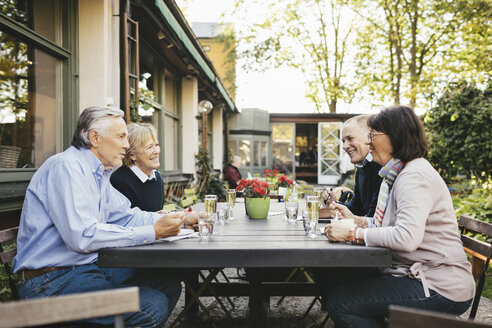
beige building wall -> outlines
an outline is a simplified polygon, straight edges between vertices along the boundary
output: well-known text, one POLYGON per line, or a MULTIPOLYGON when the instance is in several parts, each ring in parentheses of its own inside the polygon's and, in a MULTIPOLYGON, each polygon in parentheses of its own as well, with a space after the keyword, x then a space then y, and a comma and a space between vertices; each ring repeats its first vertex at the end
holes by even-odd
POLYGON ((222 170, 223 165, 224 145, 224 136, 223 132, 224 128, 223 115, 223 111, 222 106, 218 108, 214 108, 212 112, 212 121, 213 127, 212 131, 213 149, 213 169, 218 170, 222 170))
POLYGON ((182 127, 182 154, 181 152, 182 160, 182 172, 194 174, 196 173, 195 162, 195 156, 198 152, 199 147, 198 142, 198 133, 199 129, 197 117, 198 113, 198 83, 196 78, 182 78, 182 85, 181 101, 182 107, 182 117, 181 121, 182 127))
POLYGON ((227 90, 234 101, 235 101, 235 95, 236 91, 235 82, 236 78, 235 69, 235 61, 233 62, 228 61, 227 54, 224 48, 224 43, 216 39, 206 38, 198 39, 204 50, 209 58, 227 90))
POLYGON ((115 16, 118 12, 118 5, 113 6, 113 1, 88 0, 78 1, 79 25, 79 74, 80 84, 79 97, 79 109, 80 111, 89 106, 99 105, 100 106, 112 106, 119 107, 119 86, 120 82, 119 77, 119 17, 115 16))

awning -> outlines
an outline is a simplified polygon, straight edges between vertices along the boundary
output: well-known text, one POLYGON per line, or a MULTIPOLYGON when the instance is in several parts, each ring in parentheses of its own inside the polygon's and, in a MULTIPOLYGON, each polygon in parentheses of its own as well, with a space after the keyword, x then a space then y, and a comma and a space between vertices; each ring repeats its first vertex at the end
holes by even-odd
POLYGON ((155 0, 155 4, 167 22, 183 45, 200 67, 209 80, 211 81, 212 85, 216 85, 218 90, 222 96, 225 100, 232 111, 238 112, 238 110, 227 92, 220 79, 216 75, 209 65, 204 59, 199 52, 195 47, 190 39, 163 0, 155 0))

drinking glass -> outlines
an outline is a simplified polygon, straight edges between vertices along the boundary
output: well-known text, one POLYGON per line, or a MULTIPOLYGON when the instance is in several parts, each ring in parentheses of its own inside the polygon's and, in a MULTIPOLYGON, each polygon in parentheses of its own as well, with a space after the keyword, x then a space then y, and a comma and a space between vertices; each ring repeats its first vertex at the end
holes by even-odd
POLYGON ((211 214, 211 215, 213 219, 217 209, 217 196, 215 195, 206 195, 204 200, 205 210, 207 214, 211 214))
POLYGON ((229 205, 229 216, 228 214, 229 220, 234 220, 233 214, 233 210, 232 209, 234 208, 236 201, 236 190, 234 189, 227 189, 226 192, 226 200, 229 205))
POLYGON ((322 187, 315 187, 313 191, 313 196, 317 196, 318 197, 320 202, 322 202, 323 198, 323 194, 324 190, 322 187))
POLYGON ((303 228, 304 226, 305 235, 308 236, 309 236, 309 217, 308 212, 307 210, 303 210, 302 212, 303 228))
POLYGON ((219 203, 217 206, 217 221, 222 224, 227 222, 229 220, 229 216, 230 208, 229 203, 219 203))
POLYGON ((308 236, 311 238, 315 238, 317 235, 318 226, 319 212, 319 206, 320 202, 318 196, 308 196, 306 200, 306 208, 308 213, 309 221, 308 231, 309 230, 308 236))
POLYGON ((299 203, 295 201, 289 201, 285 202, 285 211, 288 223, 289 222, 294 222, 297 220, 299 205, 299 203))
POLYGON ((214 226, 215 222, 214 217, 214 213, 206 213, 206 216, 199 216, 198 220, 199 228, 199 234, 202 240, 208 240, 213 236, 214 230, 214 226))

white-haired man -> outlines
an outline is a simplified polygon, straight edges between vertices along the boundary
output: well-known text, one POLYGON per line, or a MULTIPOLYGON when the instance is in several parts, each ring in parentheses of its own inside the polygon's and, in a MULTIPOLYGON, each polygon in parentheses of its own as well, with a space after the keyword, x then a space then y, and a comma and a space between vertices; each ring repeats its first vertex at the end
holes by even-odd
MULTIPOLYGON (((342 127, 342 139, 344 151, 349 155, 351 163, 355 164, 357 168, 355 180, 354 196, 344 205, 348 207, 352 213, 356 213, 361 216, 373 217, 376 208, 379 191, 382 179, 378 174, 381 167, 378 163, 372 161, 369 145, 365 143, 369 132, 369 128, 367 124, 370 115, 358 115, 347 120, 342 127)), ((327 189, 323 194, 325 201, 330 202, 335 201, 334 195, 327 189)))
MULTIPOLYGON (((27 189, 21 217, 17 242, 17 254, 13 262, 14 268, 20 279, 18 290, 20 297, 29 299, 49 296, 110 289, 126 286, 138 286, 140 291, 140 311, 125 315, 125 321, 129 326, 162 327, 180 296, 181 288, 180 281, 162 270, 119 268, 101 268, 97 266, 98 250, 107 247, 116 247, 146 244, 160 238, 177 235, 183 223, 190 224, 197 220, 197 215, 184 216, 180 213, 163 215, 130 208, 130 202, 109 183, 110 172, 121 165, 128 146, 127 129, 121 109, 102 107, 89 107, 84 110, 78 119, 71 147, 64 151, 49 158, 35 173, 27 189)), ((107 317, 86 320, 98 324, 111 324, 114 319, 107 317)))
POLYGON ((241 165, 241 159, 239 156, 235 155, 236 156, 233 156, 230 164, 226 165, 223 169, 223 178, 228 182, 229 188, 234 189, 236 188, 238 184, 242 177, 240 172, 239 169, 241 165))

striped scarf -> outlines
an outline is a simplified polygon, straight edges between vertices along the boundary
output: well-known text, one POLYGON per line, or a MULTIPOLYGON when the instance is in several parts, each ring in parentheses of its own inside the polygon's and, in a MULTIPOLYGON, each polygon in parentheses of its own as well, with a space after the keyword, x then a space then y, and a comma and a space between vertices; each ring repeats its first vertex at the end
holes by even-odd
POLYGON ((374 222, 376 227, 381 227, 383 219, 385 210, 389 199, 389 194, 393 184, 396 178, 404 166, 401 160, 392 158, 379 172, 379 176, 383 178, 380 188, 378 198, 377 205, 374 217, 374 222))

